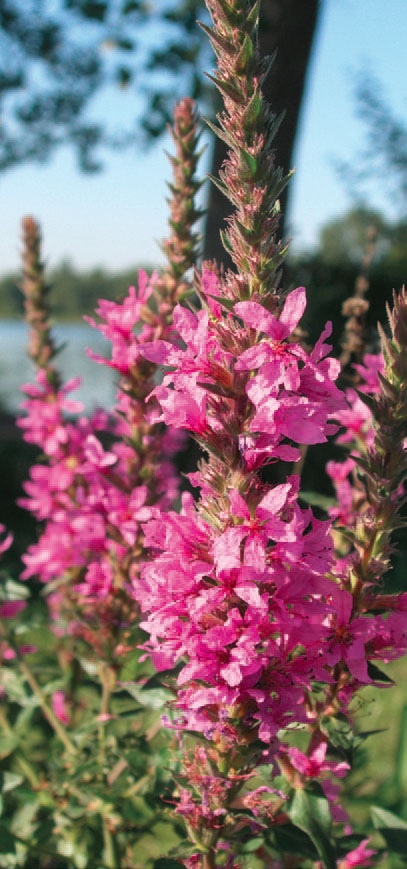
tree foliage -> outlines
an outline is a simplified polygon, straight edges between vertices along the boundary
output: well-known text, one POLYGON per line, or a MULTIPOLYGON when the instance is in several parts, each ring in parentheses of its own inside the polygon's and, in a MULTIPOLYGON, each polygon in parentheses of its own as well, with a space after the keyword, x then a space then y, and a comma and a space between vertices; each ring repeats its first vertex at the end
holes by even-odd
MULTIPOLYGON (((98 299, 106 297, 112 299, 119 299, 126 290, 128 286, 133 284, 137 278, 137 268, 129 269, 113 274, 99 267, 83 271, 78 270, 66 259, 49 272, 49 276, 53 294, 53 314, 56 318, 75 319, 96 307, 98 299)), ((22 295, 19 290, 20 278, 14 274, 6 274, 0 280, 0 316, 7 317, 22 316, 24 308, 22 295)))
POLYGON ((357 76, 355 88, 356 114, 363 124, 365 135, 365 147, 360 157, 350 163, 339 163, 339 170, 354 196, 355 191, 362 191, 366 182, 372 179, 379 184, 391 201, 392 207, 398 209, 399 214, 405 216, 407 212, 407 125, 404 119, 398 117, 387 97, 379 80, 373 75, 364 73, 357 76))
POLYGON ((198 70, 202 43, 196 19, 202 12, 202 0, 169 0, 152 5, 140 0, 54 0, 0 0, 0 91, 3 113, 3 123, 0 133, 0 171, 28 160, 45 161, 60 144, 74 145, 81 168, 92 171, 100 167, 99 151, 106 146, 118 147, 134 142, 139 120, 147 138, 160 135, 169 121, 174 100, 187 90, 195 97, 201 96, 203 88, 198 83, 198 70), (102 111, 94 106, 95 95, 114 86, 128 90, 133 99, 129 101, 129 121, 117 134, 102 111), (142 93, 144 100, 136 99, 142 93))

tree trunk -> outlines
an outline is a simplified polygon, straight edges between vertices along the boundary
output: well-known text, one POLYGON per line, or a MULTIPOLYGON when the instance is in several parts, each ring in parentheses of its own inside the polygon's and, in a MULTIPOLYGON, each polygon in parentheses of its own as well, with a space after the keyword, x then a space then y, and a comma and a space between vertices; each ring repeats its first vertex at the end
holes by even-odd
MULTIPOLYGON (((264 0, 261 7, 260 32, 260 46, 262 55, 270 55, 277 48, 278 52, 268 77, 263 84, 263 93, 276 116, 285 110, 285 116, 275 140, 277 163, 286 173, 292 166, 292 157, 309 61, 320 8, 322 0, 264 0)), ((210 183, 210 187, 204 245, 204 259, 215 259, 226 266, 230 266, 231 262, 223 247, 219 233, 231 208, 229 201, 225 198, 214 184, 210 183)), ((216 136, 213 154, 211 173, 216 176, 226 156, 226 144, 216 136)), ((289 187, 281 194, 280 201, 282 211, 281 234, 284 234, 284 223, 289 193, 289 187)))

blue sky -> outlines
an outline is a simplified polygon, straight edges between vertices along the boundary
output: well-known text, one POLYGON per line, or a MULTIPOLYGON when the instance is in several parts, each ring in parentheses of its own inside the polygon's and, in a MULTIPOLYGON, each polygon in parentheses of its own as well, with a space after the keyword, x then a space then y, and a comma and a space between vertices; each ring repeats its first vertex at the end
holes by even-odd
MULTIPOLYGON (((27 165, 9 172, 0 179, 2 230, 0 237, 0 274, 19 267, 20 219, 29 212, 39 219, 43 227, 47 260, 52 265, 64 258, 83 268, 101 265, 113 270, 140 263, 161 263, 161 255, 154 241, 165 236, 167 215, 165 180, 170 178, 170 169, 162 148, 170 149, 170 143, 162 141, 147 154, 131 152, 107 155, 105 171, 95 175, 82 175, 77 168, 74 155, 69 151, 60 150, 46 166, 27 165)), ((325 0, 310 73, 295 161, 296 169, 290 218, 291 234, 297 247, 315 244, 320 224, 350 207, 351 200, 334 168, 335 160, 351 159, 362 150, 364 129, 355 117, 351 86, 357 71, 367 68, 378 77, 396 113, 407 118, 407 77, 405 71, 405 48, 407 44, 407 1, 402 0, 325 0)), ((129 94, 116 91, 98 98, 94 111, 100 115, 102 109, 119 120, 129 112, 129 94)), ((370 204, 385 208, 389 217, 398 217, 381 193, 380 185, 371 184, 369 192, 370 204)))

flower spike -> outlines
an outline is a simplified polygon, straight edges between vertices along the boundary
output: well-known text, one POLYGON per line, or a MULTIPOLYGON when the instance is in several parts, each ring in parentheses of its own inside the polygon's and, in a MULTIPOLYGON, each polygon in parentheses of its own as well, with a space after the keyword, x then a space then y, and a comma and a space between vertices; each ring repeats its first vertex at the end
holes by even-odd
POLYGON ((261 87, 270 58, 266 62, 260 58, 257 31, 260 4, 240 0, 236 3, 229 0, 206 0, 213 22, 213 29, 203 28, 209 34, 218 62, 217 74, 212 79, 224 97, 224 110, 217 118, 221 128, 211 127, 217 135, 226 140, 231 150, 221 172, 218 186, 233 203, 235 210, 222 237, 225 248, 230 254, 239 274, 239 280, 229 271, 225 294, 236 301, 250 300, 263 301, 270 311, 278 306, 278 294, 279 270, 287 249, 277 238, 280 220, 278 197, 288 182, 291 173, 285 176, 276 166, 271 145, 281 120, 273 115, 262 96, 261 87))

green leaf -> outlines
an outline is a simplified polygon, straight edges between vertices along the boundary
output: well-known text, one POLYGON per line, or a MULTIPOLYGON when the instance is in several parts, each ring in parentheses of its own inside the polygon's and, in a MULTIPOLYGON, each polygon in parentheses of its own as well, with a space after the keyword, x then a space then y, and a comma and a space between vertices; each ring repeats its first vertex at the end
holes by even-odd
POLYGON ((399 829, 407 832, 407 821, 406 821, 390 811, 374 805, 371 810, 372 818, 375 829, 388 828, 399 829))
POLYGON ((371 395, 367 393, 361 391, 355 388, 355 390, 361 400, 368 408, 371 412, 374 417, 377 409, 377 399, 371 395))
POLYGON ((154 863, 154 869, 182 869, 183 864, 174 859, 165 857, 163 858, 158 858, 154 863))
POLYGON ((407 704, 404 704, 401 717, 399 741, 397 747, 396 760, 395 779, 398 790, 405 800, 407 799, 407 704))
POLYGON ((396 684, 389 676, 383 672, 374 664, 370 661, 368 661, 367 666, 368 674, 373 681, 387 683, 392 685, 396 684))
POLYGON ((236 52, 234 44, 226 39, 222 37, 222 35, 218 33, 214 30, 198 20, 197 22, 199 26, 209 38, 213 47, 215 52, 219 53, 219 49, 230 56, 234 56, 236 52))
POLYGON ((224 195, 232 201, 230 196, 229 195, 228 189, 226 186, 221 180, 214 176, 209 173, 207 175, 208 178, 220 191, 224 195))
POLYGON ((243 148, 239 149, 240 156, 249 171, 252 178, 254 178, 257 172, 257 162, 256 158, 243 148))
POLYGON ((407 853, 407 822, 391 812, 380 807, 373 807, 371 811, 373 823, 376 830, 378 830, 383 837, 388 848, 395 853, 405 856, 407 853))
POLYGON ((17 672, 9 668, 4 667, 0 669, 0 683, 10 701, 25 705, 28 698, 28 696, 25 690, 24 683, 17 673, 17 672))
POLYGON ((241 47, 238 55, 235 62, 235 69, 238 74, 241 75, 247 74, 249 72, 248 67, 253 59, 254 55, 254 46, 251 38, 247 32, 241 47))
POLYGON ((243 105, 245 100, 243 93, 231 84, 229 81, 221 79, 216 76, 213 76, 208 73, 205 73, 206 77, 209 78, 223 95, 239 105, 243 105))
POLYGON ((27 599, 30 595, 30 591, 27 587, 27 585, 16 581, 10 578, 3 582, 2 583, 2 593, 1 597, 5 600, 20 600, 27 599))
POLYGON ((319 785, 315 782, 309 789, 298 789, 294 795, 288 813, 294 825, 298 827, 308 834, 315 846, 319 855, 323 861, 325 869, 336 869, 336 853, 330 839, 331 834, 332 820, 328 801, 319 785))
POLYGON ((225 231, 221 231, 220 234, 222 242, 223 245, 226 251, 232 254, 233 254, 233 246, 229 239, 227 234, 225 231))
POLYGON ((264 841, 262 837, 257 837, 251 839, 243 844, 241 848, 242 853, 252 853, 254 852, 264 845, 264 841))
POLYGON ((226 143, 228 147, 233 147, 233 142, 229 134, 225 132, 205 117, 202 117, 202 121, 211 129, 213 133, 226 143))
POLYGON ((246 28, 250 29, 258 27, 258 21, 260 10, 261 0, 256 0, 252 8, 247 17, 246 22, 246 28))
POLYGON ((326 496, 314 491, 301 491, 299 494, 300 499, 311 505, 320 507, 325 510, 334 505, 336 502, 335 498, 333 497, 326 496))
POLYGON ((132 683, 122 683, 122 687, 129 692, 131 696, 139 702, 142 706, 153 709, 159 709, 164 708, 168 701, 172 699, 172 693, 168 690, 164 688, 156 688, 149 690, 145 690, 136 684, 132 683))
POLYGON ((15 839, 6 827, 1 823, 0 826, 0 853, 5 854, 15 853, 15 839))
POLYGON ((221 297, 216 296, 212 294, 207 293, 208 296, 217 302, 223 307, 229 311, 234 311, 235 302, 229 299, 221 297))
POLYGON ((0 789, 2 793, 13 790, 17 787, 23 782, 23 778, 18 774, 9 771, 0 772, 0 789))
POLYGON ((239 27, 241 23, 239 11, 235 10, 230 3, 230 0, 218 0, 218 4, 221 8, 223 12, 224 17, 228 23, 232 28, 239 27))
POLYGON ((0 759, 4 758, 11 754, 18 745, 18 741, 17 737, 13 734, 0 734, 0 759))
POLYGON ((242 117, 242 126, 246 131, 250 128, 256 128, 258 122, 262 116, 263 110, 261 95, 259 92, 255 92, 253 96, 250 100, 246 108, 242 117))
POLYGON ((318 853, 314 845, 308 835, 300 829, 291 824, 275 828, 274 839, 277 847, 284 854, 291 854, 300 856, 306 858, 317 859, 318 853))

